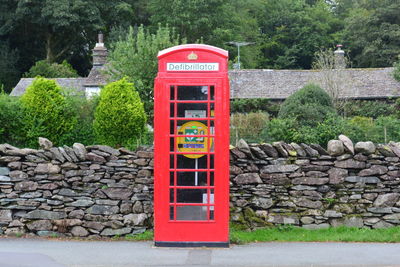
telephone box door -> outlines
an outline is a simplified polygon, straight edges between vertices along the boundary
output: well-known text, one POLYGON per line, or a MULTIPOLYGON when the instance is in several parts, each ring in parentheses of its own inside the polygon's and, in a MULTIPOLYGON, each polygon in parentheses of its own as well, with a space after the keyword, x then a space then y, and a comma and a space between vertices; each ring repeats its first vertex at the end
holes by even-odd
POLYGON ((200 77, 195 77, 165 78, 156 80, 155 101, 155 238, 156 246, 228 246, 229 223, 229 93, 227 79, 216 77, 200 77))

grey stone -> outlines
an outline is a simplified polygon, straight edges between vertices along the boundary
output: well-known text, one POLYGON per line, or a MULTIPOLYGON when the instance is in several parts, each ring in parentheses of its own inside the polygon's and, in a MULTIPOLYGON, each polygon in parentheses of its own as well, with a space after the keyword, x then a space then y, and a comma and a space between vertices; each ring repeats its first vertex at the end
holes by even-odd
POLYGON ((98 215, 111 215, 116 214, 120 211, 119 210, 118 206, 114 206, 100 205, 95 204, 86 210, 86 213, 98 215))
POLYGON ((261 170, 262 173, 278 173, 293 172, 300 168, 296 165, 267 165, 269 166, 264 166, 261 170))
POLYGON ((258 173, 243 173, 245 174, 240 174, 235 177, 234 180, 237 184, 261 184, 262 182, 262 181, 258 173))
POLYGON ((75 201, 67 204, 69 205, 67 206, 80 207, 86 207, 90 206, 94 204, 94 201, 87 199, 79 199, 75 201))
POLYGON ((279 154, 277 150, 270 144, 266 143, 267 144, 261 144, 260 148, 270 157, 277 158, 279 157, 279 154))
POLYGON ((103 230, 100 234, 102 236, 116 236, 116 235, 120 236, 128 234, 132 231, 132 228, 124 227, 126 228, 117 229, 107 228, 103 230))
POLYGON ((37 231, 37 233, 36 234, 41 237, 56 237, 60 236, 60 234, 56 232, 52 231, 37 231))
POLYGON ((15 184, 14 189, 18 191, 34 191, 38 188, 38 184, 37 182, 29 181, 22 181, 24 182, 19 182, 15 184))
POLYGON ((100 232, 101 231, 103 230, 105 226, 102 224, 98 222, 92 221, 86 221, 83 226, 87 228, 93 229, 100 232))
POLYGON ((65 218, 65 213, 63 212, 59 212, 43 210, 34 210, 29 212, 24 216, 23 217, 27 219, 41 219, 54 220, 61 219, 65 218))
POLYGON ((342 141, 345 149, 346 150, 352 154, 354 155, 355 151, 354 152, 354 147, 353 143, 350 138, 349 138, 346 136, 342 134, 340 135, 339 136, 339 140, 342 141))
POLYGON ((396 224, 400 224, 400 213, 394 213, 396 214, 391 214, 383 216, 383 219, 390 223, 396 224))
POLYGON ((318 152, 321 157, 326 156, 330 155, 328 153, 321 145, 317 144, 310 144, 310 147, 318 152))
POLYGON ((378 152, 382 155, 386 157, 394 157, 396 156, 392 151, 389 145, 382 144, 378 144, 377 147, 378 152))
POLYGON ((34 231, 48 231, 52 230, 52 225, 50 221, 48 220, 36 220, 26 225, 29 230, 34 231))
POLYGON ((141 213, 139 214, 129 214, 124 216, 124 225, 135 226, 139 226, 144 225, 145 220, 147 219, 147 215, 145 213, 141 213))
POLYGON ((329 182, 329 178, 318 178, 304 177, 300 177, 292 180, 292 183, 296 185, 300 184, 303 185, 321 185, 325 184, 329 182))
POLYGON ((296 152, 298 157, 306 157, 307 155, 305 151, 301 146, 296 143, 290 143, 290 144, 296 152))
POLYGON ((396 226, 394 225, 384 221, 379 221, 379 222, 373 225, 372 228, 377 229, 384 228, 388 228, 396 226))
POLYGON ((87 151, 86 150, 85 146, 79 143, 75 143, 72 145, 72 149, 74 150, 76 156, 81 160, 85 160, 86 158, 87 151))
POLYGON ((0 210, 0 224, 8 223, 12 221, 12 211, 10 210, 0 210))
POLYGON ((365 155, 370 155, 374 153, 375 153, 376 148, 374 144, 370 141, 366 141, 368 142, 357 142, 355 146, 355 152, 357 153, 361 153, 365 155))
POLYGON ((305 225, 310 224, 311 224, 315 221, 313 217, 308 216, 304 216, 303 218, 302 216, 300 220, 302 224, 307 224, 305 225))
POLYGON ((286 143, 282 143, 283 148, 285 149, 290 157, 295 157, 299 156, 297 154, 297 152, 294 148, 294 147, 289 144, 286 143))
POLYGON ((345 177, 348 175, 348 170, 337 168, 332 168, 328 171, 329 177, 329 183, 332 184, 339 184, 343 182, 344 182, 345 177))
POLYGON ((11 180, 11 178, 7 176, 4 176, 0 175, 0 182, 10 182, 11 180))
POLYGON ((0 162, 6 163, 19 161, 21 158, 22 157, 12 156, 4 156, 0 157, 0 162))
POLYGON ((367 177, 353 176, 349 176, 345 178, 346 183, 347 182, 354 183, 369 183, 376 184, 382 181, 377 177, 367 177))
POLYGON ((71 230, 71 234, 76 237, 84 237, 89 235, 89 233, 86 229, 81 226, 74 226, 71 230))
POLYGON ((334 210, 326 210, 323 216, 325 217, 332 218, 339 218, 343 217, 343 214, 340 212, 338 212, 334 210))
POLYGON ((267 156, 264 151, 259 148, 260 147, 255 146, 254 147, 250 147, 250 149, 253 155, 254 155, 258 158, 261 159, 265 159, 267 156))
POLYGON ((24 172, 17 170, 15 171, 11 171, 8 176, 13 179, 11 180, 13 181, 22 181, 28 178, 28 174, 24 172))
POLYGON ((361 176, 369 176, 378 175, 382 175, 388 172, 388 168, 386 166, 378 165, 372 165, 370 168, 361 170, 358 175, 361 176))
POLYGON ((397 143, 391 141, 388 145, 389 145, 389 147, 392 151, 397 157, 400 157, 400 145, 397 143))
POLYGON ((6 167, 0 167, 0 176, 5 176, 9 175, 10 171, 10 169, 6 167))
POLYGON ((238 148, 234 147, 232 148, 230 148, 230 153, 236 156, 236 157, 240 159, 244 159, 247 158, 246 154, 239 150, 238 148))
POLYGON ((283 142, 273 142, 272 144, 275 149, 277 150, 280 155, 284 157, 288 157, 289 155, 289 153, 287 152, 283 146, 283 142))
POLYGON ((388 207, 371 207, 366 209, 368 210, 366 211, 372 212, 370 213, 385 214, 389 214, 393 213, 392 208, 388 207))
POLYGON ((308 199, 304 197, 300 197, 302 198, 294 199, 293 201, 296 205, 300 207, 304 207, 314 209, 320 209, 322 206, 322 202, 320 201, 313 201, 308 199))
POLYGON ((107 153, 115 156, 119 156, 121 153, 120 151, 109 146, 103 145, 94 145, 92 146, 88 146, 87 149, 92 150, 92 149, 96 149, 107 153))
POLYGON ((70 218, 75 219, 82 219, 84 216, 84 211, 82 210, 74 210, 72 211, 68 214, 69 219, 70 218))
POLYGON ((306 229, 313 230, 322 229, 326 229, 330 227, 330 225, 326 223, 322 223, 320 224, 313 224, 303 225, 302 227, 306 229))
POLYGON ((35 173, 40 174, 55 174, 60 173, 61 169, 60 166, 51 164, 52 163, 39 163, 37 167, 35 169, 35 173))
POLYGON ((351 216, 349 217, 345 217, 343 222, 345 226, 350 227, 362 228, 364 225, 363 219, 361 217, 357 216, 351 216))
POLYGON ((398 200, 400 196, 400 194, 398 193, 387 193, 389 194, 378 195, 378 196, 374 202, 373 206, 374 205, 376 207, 391 207, 395 205, 395 204, 398 200))
POLYGON ((53 143, 49 140, 47 138, 39 137, 38 140, 39 146, 43 149, 48 150, 52 148, 53 147, 53 143))
POLYGON ((79 194, 73 190, 66 188, 62 188, 58 193, 58 195, 65 196, 73 197, 75 196, 79 196, 79 194))
POLYGON ((66 160, 62 154, 59 150, 58 148, 54 147, 50 149, 50 151, 52 154, 53 158, 61 162, 62 163, 64 163, 66 160))
POLYGON ((257 207, 263 209, 268 209, 273 206, 273 200, 271 198, 255 197, 254 199, 253 197, 252 204, 253 204, 257 207))
POLYGON ((79 161, 78 158, 75 153, 73 149, 65 145, 63 147, 65 152, 67 153, 70 158, 71 158, 72 162, 77 162, 79 161))
POLYGON ((301 185, 297 185, 290 188, 297 191, 313 190, 316 190, 316 187, 307 186, 301 185))
POLYGON ((299 223, 299 219, 297 215, 288 215, 274 214, 270 214, 269 216, 268 214, 267 222, 277 224, 287 224, 298 225, 299 223))
POLYGON ((241 139, 240 139, 237 144, 237 147, 243 152, 249 155, 251 155, 250 147, 249 146, 245 140, 241 139))
POLYGON ((343 154, 344 152, 344 146, 342 141, 338 140, 330 140, 328 143, 327 147, 329 155, 334 156, 338 156, 343 154))
POLYGON ((67 161, 72 162, 72 158, 68 155, 63 147, 59 147, 58 149, 59 151, 66 160, 67 161))
POLYGON ((25 193, 20 195, 21 198, 28 198, 26 199, 38 198, 42 196, 43 194, 41 192, 35 191, 36 192, 31 192, 25 193))
POLYGON ((300 146, 306 151, 307 155, 309 155, 311 157, 318 157, 319 155, 318 151, 314 149, 308 145, 303 143, 301 143, 300 146))
POLYGON ((108 188, 102 190, 110 199, 119 200, 125 200, 129 199, 132 195, 133 194, 133 190, 128 188, 108 188))
POLYGON ((89 152, 91 153, 86 154, 86 159, 93 162, 103 163, 106 162, 106 159, 103 157, 96 154, 89 152))
POLYGON ((364 162, 357 161, 353 159, 350 158, 350 159, 339 161, 335 161, 335 167, 339 168, 350 169, 363 169, 366 167, 366 163, 364 162))

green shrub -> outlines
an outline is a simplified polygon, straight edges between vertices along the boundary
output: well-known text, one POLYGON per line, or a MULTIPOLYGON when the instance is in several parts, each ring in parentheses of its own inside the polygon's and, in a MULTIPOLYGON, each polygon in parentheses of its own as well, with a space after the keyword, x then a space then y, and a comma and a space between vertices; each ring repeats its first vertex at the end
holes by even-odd
POLYGON ((70 131, 75 123, 74 118, 71 119, 67 111, 67 105, 65 97, 61 93, 61 87, 57 85, 54 81, 39 77, 28 87, 25 94, 20 98, 24 113, 23 123, 24 121, 24 128, 26 131, 26 145, 32 147, 37 147, 37 138, 41 136, 50 139, 56 145, 60 144, 61 137, 67 132, 70 131))
POLYGON ((377 118, 381 116, 386 116, 396 114, 396 109, 395 105, 383 101, 375 100, 354 100, 346 102, 343 110, 345 112, 344 116, 347 117, 361 116, 366 117, 377 118))
POLYGON ((95 143, 95 138, 94 131, 93 127, 94 115, 95 110, 98 103, 98 97, 94 97, 87 99, 84 95, 68 94, 66 97, 66 101, 67 111, 70 117, 75 119, 76 123, 74 124, 72 129, 64 134, 61 138, 61 143, 67 145, 71 145, 76 142, 81 143, 85 145, 91 145, 95 143))
POLYGON ((20 102, 18 98, 10 96, 0 91, 0 144, 4 143, 8 143, 12 145, 19 146, 24 146, 23 139, 24 141, 23 123, 22 118, 23 118, 23 114, 20 102))
POLYGON ((234 113, 246 113, 263 111, 275 117, 278 113, 280 108, 280 104, 272 102, 268 99, 262 98, 246 98, 242 99, 232 99, 230 105, 232 115, 234 113))
POLYGON ((145 135, 146 116, 144 110, 143 105, 137 92, 134 87, 133 83, 128 82, 126 78, 125 78, 118 81, 108 84, 101 90, 99 102, 96 109, 95 114, 94 129, 97 142, 115 147, 134 144, 145 135))
POLYGON ((300 126, 316 126, 318 122, 322 122, 327 118, 329 114, 336 112, 333 107, 331 99, 327 93, 323 89, 316 85, 310 84, 304 87, 296 92, 285 100, 282 105, 278 114, 278 118, 282 119, 286 119, 290 118, 294 119, 298 122, 300 126))
POLYGON ((258 142, 262 141, 261 133, 265 126, 269 118, 268 113, 262 112, 253 112, 249 113, 235 113, 231 115, 231 143, 236 144, 239 139, 243 138, 249 142, 258 142))
POLYGON ((262 136, 265 142, 283 141, 288 142, 294 142, 300 139, 299 134, 300 134, 298 130, 299 128, 298 124, 295 119, 291 118, 286 119, 272 119, 267 123, 265 128, 262 132, 262 136))
POLYGON ((51 63, 46 60, 36 61, 35 65, 30 68, 29 71, 24 74, 24 77, 31 78, 33 78, 39 76, 47 78, 63 78, 78 77, 77 73, 68 62, 64 60, 61 64, 55 63, 51 63))
POLYGON ((346 120, 346 124, 344 132, 344 134, 350 138, 353 142, 366 141, 374 141, 372 137, 374 136, 375 126, 374 122, 372 118, 359 116, 354 117, 346 120))
POLYGON ((394 63, 394 67, 393 74, 392 72, 394 78, 398 81, 400 82, 400 57, 399 55, 399 59, 398 61, 394 63))

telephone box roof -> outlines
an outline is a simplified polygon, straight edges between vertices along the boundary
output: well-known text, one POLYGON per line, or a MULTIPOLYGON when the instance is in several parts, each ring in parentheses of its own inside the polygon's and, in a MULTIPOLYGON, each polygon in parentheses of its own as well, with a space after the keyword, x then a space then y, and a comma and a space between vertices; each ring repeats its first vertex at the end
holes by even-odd
POLYGON ((186 44, 184 45, 180 45, 159 51, 158 56, 159 59, 179 51, 183 51, 188 50, 188 51, 193 50, 201 50, 213 53, 223 57, 228 57, 228 51, 222 49, 214 46, 202 44, 186 44))

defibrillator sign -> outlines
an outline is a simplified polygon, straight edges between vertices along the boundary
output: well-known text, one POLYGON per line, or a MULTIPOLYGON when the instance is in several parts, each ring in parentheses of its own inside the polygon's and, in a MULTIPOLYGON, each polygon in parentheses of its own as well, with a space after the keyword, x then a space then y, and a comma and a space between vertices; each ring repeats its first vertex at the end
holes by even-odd
MULTIPOLYGON (((207 152, 208 144, 208 138, 203 136, 208 134, 208 130, 207 126, 200 122, 196 121, 190 121, 179 127, 178 132, 179 135, 185 135, 177 138, 177 150, 180 152, 189 152, 187 153, 193 152, 197 153, 202 152, 204 153, 207 152)), ((205 155, 199 154, 184 154, 184 156, 193 159, 201 157, 205 155)))

